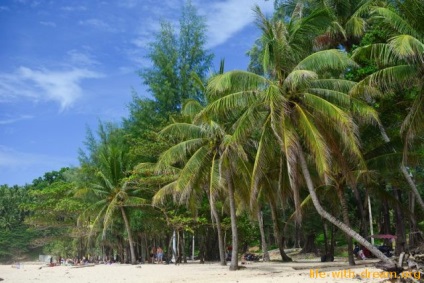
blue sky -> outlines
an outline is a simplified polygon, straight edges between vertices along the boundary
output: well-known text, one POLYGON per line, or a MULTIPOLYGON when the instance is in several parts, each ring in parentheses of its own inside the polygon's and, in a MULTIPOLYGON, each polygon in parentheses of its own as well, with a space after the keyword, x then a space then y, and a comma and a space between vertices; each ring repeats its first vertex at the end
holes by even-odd
MULTIPOLYGON (((118 0, 114 1, 50 0, 1 0, 0 8, 0 184, 23 185, 47 172, 69 166, 78 166, 78 149, 83 147, 87 126, 95 130, 99 121, 119 121, 128 114, 127 107, 134 89, 140 96, 149 96, 136 72, 151 64, 145 56, 147 44, 153 40, 162 20, 170 21, 177 27, 183 0, 118 0)), ((267 15, 272 13, 272 0, 191 0, 205 18, 209 29, 207 46, 215 55, 214 65, 218 68, 220 58, 225 58, 226 70, 247 68, 248 60, 245 53, 260 34, 254 23, 253 5, 258 4, 267 15)))

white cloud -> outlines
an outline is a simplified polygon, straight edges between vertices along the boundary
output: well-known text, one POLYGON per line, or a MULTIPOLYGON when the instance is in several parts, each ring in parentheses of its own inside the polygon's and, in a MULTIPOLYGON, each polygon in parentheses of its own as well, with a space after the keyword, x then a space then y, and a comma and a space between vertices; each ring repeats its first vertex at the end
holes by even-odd
POLYGON ((12 101, 21 98, 26 98, 35 101, 43 100, 50 101, 55 101, 59 103, 62 111, 71 106, 83 93, 80 83, 83 79, 97 78, 101 77, 101 74, 84 69, 75 69, 68 71, 54 71, 45 69, 39 70, 33 70, 27 67, 20 67, 14 74, 0 74, 0 101, 12 101))
POLYGON ((71 63, 80 66, 91 66, 97 65, 101 64, 96 60, 95 61, 94 56, 86 52, 82 52, 74 49, 67 52, 68 56, 69 55, 71 63))
MULTIPOLYGON (((194 0, 193 3, 196 7, 201 15, 205 17, 208 30, 207 33, 207 48, 212 48, 224 43, 237 33, 255 20, 253 9, 257 4, 265 14, 271 14, 273 11, 273 1, 253 0, 218 0, 207 2, 199 0, 194 0)), ((154 40, 154 34, 159 31, 161 19, 171 22, 172 26, 177 28, 178 24, 178 18, 185 1, 179 0, 166 0, 161 2, 161 6, 153 6, 150 2, 143 5, 142 9, 149 11, 150 17, 144 18, 136 38, 130 42, 139 48, 146 48, 148 43, 154 40)))
POLYGON ((255 16, 253 10, 254 6, 258 4, 264 14, 272 13, 273 9, 273 1, 243 0, 226 0, 212 3, 208 5, 198 5, 200 12, 206 16, 208 28, 208 48, 212 48, 224 43, 233 36, 255 20, 255 16))
POLYGON ((34 116, 28 115, 22 115, 20 116, 11 118, 1 119, 0 120, 0 125, 12 124, 23 120, 26 120, 34 118, 34 116))

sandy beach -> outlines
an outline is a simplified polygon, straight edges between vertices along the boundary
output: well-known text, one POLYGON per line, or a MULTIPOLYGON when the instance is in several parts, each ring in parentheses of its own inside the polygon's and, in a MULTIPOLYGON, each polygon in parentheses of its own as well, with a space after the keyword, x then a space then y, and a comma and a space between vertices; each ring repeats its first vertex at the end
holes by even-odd
POLYGON ((104 282, 112 282, 116 283, 123 282, 129 283, 136 282, 250 282, 262 283, 279 282, 296 283, 319 282, 327 283, 346 282, 381 282, 385 280, 377 277, 373 272, 382 272, 374 267, 375 260, 360 261, 355 267, 349 267, 346 261, 338 260, 331 263, 322 263, 317 260, 305 260, 290 263, 272 262, 268 263, 258 262, 242 265, 243 269, 236 271, 229 271, 228 266, 220 266, 217 262, 201 264, 195 262, 177 265, 172 264, 168 265, 151 264, 133 265, 122 264, 98 265, 86 267, 64 266, 49 267, 40 263, 22 263, 18 265, 0 265, 0 278, 6 283, 43 282, 47 283, 68 282, 89 283, 104 282))

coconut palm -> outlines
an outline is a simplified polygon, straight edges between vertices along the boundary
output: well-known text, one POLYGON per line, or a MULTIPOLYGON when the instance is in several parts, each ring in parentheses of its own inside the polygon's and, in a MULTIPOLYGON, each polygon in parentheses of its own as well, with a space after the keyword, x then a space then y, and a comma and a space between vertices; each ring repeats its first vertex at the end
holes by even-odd
MULTIPOLYGON (((236 139, 231 135, 227 133, 232 129, 213 120, 204 120, 200 119, 190 123, 176 122, 164 128, 161 132, 162 135, 169 137, 176 141, 176 145, 164 152, 161 156, 159 162, 159 166, 164 165, 171 165, 178 164, 183 165, 178 178, 172 186, 174 191, 178 193, 181 202, 191 198, 196 194, 198 196, 204 192, 203 188, 207 185, 208 198, 211 204, 212 213, 218 225, 218 235, 220 243, 220 255, 223 255, 224 251, 223 238, 219 223, 220 219, 218 214, 215 209, 215 200, 218 195, 219 190, 226 189, 227 191, 231 220, 233 254, 230 269, 234 270, 238 268, 237 247, 237 235, 235 189, 235 184, 240 184, 241 180, 249 180, 249 177, 243 176, 243 178, 239 177, 243 172, 247 172, 242 168, 248 168, 247 164, 247 156, 240 144, 235 143, 236 139)), ((196 109, 200 108, 199 104, 192 101, 186 105, 185 110, 189 113, 196 113, 196 109)), ((237 130, 234 130, 234 134, 237 134, 237 130)), ((225 258, 226 257, 221 257, 221 261, 225 258)))
POLYGON ((101 124, 99 130, 100 141, 91 140, 91 152, 96 158, 90 162, 82 160, 82 175, 86 181, 80 187, 76 189, 75 196, 84 198, 90 203, 80 216, 80 220, 89 219, 94 215, 94 219, 91 224, 91 234, 101 223, 103 230, 103 237, 113 222, 118 217, 123 220, 127 234, 131 256, 131 263, 135 263, 136 259, 132 234, 128 214, 128 207, 137 206, 144 204, 145 200, 139 196, 136 187, 132 185, 128 178, 131 168, 130 161, 127 154, 127 149, 122 140, 120 130, 110 125, 104 127, 101 124))
MULTIPOLYGON (((215 220, 217 229, 220 253, 220 261, 222 265, 226 265, 224 243, 220 217, 216 209, 215 201, 219 187, 219 183, 217 177, 219 154, 218 149, 219 145, 212 143, 216 137, 219 140, 220 131, 214 128, 215 123, 211 121, 211 127, 208 125, 197 125, 193 123, 188 123, 176 122, 167 126, 161 131, 161 135, 169 138, 177 143, 167 150, 161 155, 157 166, 162 170, 171 165, 178 165, 182 166, 178 173, 177 180, 164 187, 158 191, 154 198, 154 202, 158 202, 163 199, 165 195, 172 194, 177 197, 177 202, 197 205, 202 196, 206 193, 210 204, 212 214, 215 220)), ((190 101, 184 105, 183 112, 189 116, 198 112, 198 109, 203 107, 196 101, 190 101)))
POLYGON ((318 35, 315 41, 316 46, 320 48, 338 48, 340 45, 348 51, 350 51, 354 44, 358 44, 360 39, 365 33, 368 26, 367 19, 372 8, 372 7, 384 5, 385 1, 377 0, 331 0, 323 1, 301 0, 291 0, 280 3, 276 2, 278 7, 287 13, 300 12, 305 16, 317 9, 325 9, 328 11, 331 21, 323 34, 318 35))
POLYGON ((264 69, 267 73, 263 76, 243 71, 232 71, 213 78, 209 84, 211 94, 228 93, 224 97, 220 97, 207 106, 203 112, 204 116, 227 113, 235 108, 244 113, 266 113, 262 127, 270 127, 283 153, 291 187, 295 195, 301 186, 303 178, 314 205, 320 215, 332 223, 366 247, 384 261, 392 262, 356 232, 327 212, 321 205, 315 190, 310 172, 312 167, 323 182, 327 182, 332 169, 331 145, 336 141, 345 158, 360 163, 362 159, 359 146, 357 126, 349 113, 353 113, 369 120, 377 120, 376 113, 364 103, 353 99, 346 93, 353 87, 354 83, 339 79, 340 74, 356 65, 342 50, 326 50, 313 53, 310 41, 321 31, 320 27, 325 27, 326 16, 320 11, 316 11, 308 17, 302 18, 292 17, 288 24, 278 20, 268 20, 257 8, 258 24, 263 33, 262 41, 264 48, 264 69))
MULTIPOLYGON (((357 85, 361 87, 370 85, 379 87, 383 92, 388 91, 393 88, 403 89, 405 85, 411 86, 417 93, 407 115, 402 123, 401 130, 405 143, 404 154, 404 162, 406 162, 408 147, 413 141, 418 134, 422 133, 424 123, 424 67, 423 63, 424 59, 424 21, 421 13, 424 12, 424 2, 417 0, 401 1, 399 5, 400 14, 388 8, 379 7, 374 10, 376 18, 392 29, 395 33, 393 37, 386 43, 368 45, 355 50, 353 57, 358 59, 368 53, 383 68, 369 76, 357 85)), ((409 174, 404 164, 400 164, 400 170, 410 186, 417 199, 422 209, 424 209, 424 203, 416 186, 409 174)), ((383 126, 380 124, 380 131, 385 142, 391 142, 383 126)))

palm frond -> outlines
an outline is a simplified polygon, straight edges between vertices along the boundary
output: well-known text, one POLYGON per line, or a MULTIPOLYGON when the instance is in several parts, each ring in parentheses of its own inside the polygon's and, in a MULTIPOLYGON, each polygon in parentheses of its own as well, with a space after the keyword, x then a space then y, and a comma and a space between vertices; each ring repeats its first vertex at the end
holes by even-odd
POLYGON ((174 201, 176 204, 178 197, 175 196, 178 194, 177 188, 176 190, 177 181, 174 181, 162 187, 157 191, 153 197, 152 201, 152 205, 156 205, 155 206, 164 204, 168 196, 172 196, 174 197, 174 201))
POLYGON ((314 118, 308 113, 304 111, 304 110, 300 105, 296 104, 294 108, 298 116, 298 120, 299 122, 297 126, 300 131, 305 143, 313 156, 318 171, 321 176, 323 176, 329 172, 330 172, 329 159, 329 152, 327 147, 325 141, 319 131, 316 127, 314 122, 314 118))
POLYGON ((332 50, 325 50, 316 52, 310 55, 301 61, 293 70, 310 70, 314 71, 318 73, 329 70, 336 71, 345 71, 351 68, 357 67, 357 64, 347 56, 347 53, 340 50, 330 49, 332 50))
POLYGON ((284 87, 285 87, 293 91, 297 89, 305 88, 309 86, 314 80, 318 79, 318 74, 312 71, 304 70, 294 70, 287 76, 284 82, 284 87))
POLYGON ((390 66, 399 62, 399 59, 393 49, 389 44, 381 43, 368 45, 355 49, 352 54, 352 59, 359 61, 363 61, 368 58, 372 60, 381 67, 390 66))
POLYGON ((389 44, 394 52, 400 59, 404 59, 408 62, 421 64, 423 62, 424 46, 423 42, 414 37, 409 35, 403 34, 404 35, 395 36, 389 40, 389 44))
POLYGON ((172 123, 164 128, 160 131, 160 135, 163 136, 170 137, 174 139, 179 141, 188 139, 192 139, 199 138, 203 137, 203 133, 201 127, 198 126, 190 123, 172 123))
POLYGON ((351 81, 340 79, 320 79, 312 81, 310 87, 313 88, 319 88, 332 90, 340 92, 347 93, 354 87, 356 83, 351 81))
POLYGON ((145 198, 139 197, 131 196, 127 198, 125 202, 122 206, 127 207, 137 207, 148 204, 147 203, 147 200, 145 198))
POLYGON ((260 98, 259 93, 255 90, 250 91, 244 91, 232 93, 227 95, 212 102, 205 107, 197 116, 194 121, 198 123, 201 119, 207 121, 213 117, 217 117, 222 116, 228 117, 232 115, 232 112, 245 109, 252 104, 257 102, 260 98))
POLYGON ((207 164, 211 164, 211 159, 212 157, 209 150, 205 145, 196 151, 190 158, 187 162, 184 167, 181 171, 177 180, 176 188, 180 196, 180 203, 184 203, 196 192, 193 190, 198 180, 206 180, 209 172, 207 164))
POLYGON ((191 100, 187 100, 184 104, 182 111, 181 110, 182 115, 187 116, 191 118, 191 121, 203 108, 203 106, 197 100, 189 99, 191 100))
POLYGON ((196 139, 192 139, 181 142, 162 153, 159 159, 157 166, 157 170, 161 170, 165 169, 170 165, 175 164, 179 162, 183 162, 189 157, 191 153, 195 151, 207 142, 207 139, 201 138, 196 139))
MULTIPOLYGON (((400 87, 411 84, 414 81, 415 75, 417 72, 415 66, 407 65, 396 65, 398 66, 389 67, 379 70, 368 76, 363 80, 359 82, 355 88, 359 88, 354 91, 354 92, 358 93, 360 89, 364 90, 366 86, 378 87, 382 90, 389 90, 392 88, 397 86, 400 87)), ((378 92, 374 92, 374 94, 378 94, 378 92)))
POLYGON ((364 35, 365 31, 366 31, 367 23, 364 18, 352 16, 354 17, 350 17, 346 24, 346 32, 351 35, 358 38, 364 35))
POLYGON ((266 85, 269 82, 263 77, 254 73, 246 71, 234 70, 235 71, 230 71, 223 74, 217 75, 210 80, 208 84, 208 93, 213 96, 217 96, 220 97, 223 93, 227 93, 236 91, 239 92, 242 90, 250 90, 257 89, 262 86, 266 85))
POLYGON ((421 89, 421 91, 418 95, 409 111, 407 116, 403 122, 401 128, 401 132, 405 138, 405 147, 404 152, 406 153, 408 148, 411 144, 416 135, 422 133, 424 128, 424 89, 421 89))
POLYGON ((233 134, 232 136, 233 142, 240 143, 244 143, 253 132, 260 128, 267 114, 266 112, 261 111, 262 103, 258 103, 250 106, 237 120, 232 126, 233 130, 233 134))
POLYGON ((419 37, 419 35, 412 26, 408 23, 406 19, 402 18, 399 14, 394 11, 393 11, 388 8, 380 7, 376 7, 373 11, 373 15, 384 22, 386 24, 390 26, 398 32, 398 33, 411 35, 415 37, 419 37))

